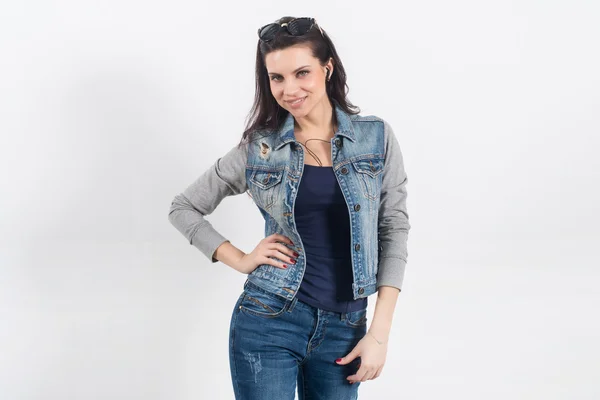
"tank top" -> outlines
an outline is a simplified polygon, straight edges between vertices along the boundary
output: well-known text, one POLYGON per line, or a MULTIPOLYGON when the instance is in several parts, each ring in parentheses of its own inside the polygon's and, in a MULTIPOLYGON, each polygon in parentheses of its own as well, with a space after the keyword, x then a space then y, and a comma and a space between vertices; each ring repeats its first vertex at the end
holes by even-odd
POLYGON ((294 208, 294 215, 297 229, 304 246, 306 261, 306 269, 297 294, 298 299, 312 306, 329 311, 344 312, 356 311, 367 307, 367 298, 353 300, 352 287, 353 280, 351 250, 350 223, 348 209, 342 192, 332 167, 305 165, 294 208))

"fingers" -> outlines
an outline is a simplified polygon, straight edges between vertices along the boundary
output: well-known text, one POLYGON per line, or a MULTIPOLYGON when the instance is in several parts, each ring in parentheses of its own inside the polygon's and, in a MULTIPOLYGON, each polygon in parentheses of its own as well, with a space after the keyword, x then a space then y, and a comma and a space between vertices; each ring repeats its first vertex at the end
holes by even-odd
POLYGON ((292 245, 294 245, 294 243, 287 237, 283 235, 279 234, 273 234, 267 237, 268 240, 269 238, 269 242, 273 242, 277 241, 286 243, 292 245))
MULTIPOLYGON (((289 265, 285 263, 276 258, 272 258, 269 256, 264 256, 263 258, 263 262, 260 264, 265 264, 273 266, 278 268, 287 269, 289 265)), ((267 255, 270 253, 268 251, 267 255)))
MULTIPOLYGON (((286 268, 290 265, 296 264, 297 260, 295 258, 291 257, 277 249, 265 249, 262 253, 264 260, 263 264, 268 264, 280 268, 286 268)), ((278 245, 284 247, 286 247, 282 245, 278 245)))
POLYGON ((373 373, 373 370, 370 370, 363 366, 362 365, 354 375, 351 375, 346 378, 350 383, 361 382, 368 380, 373 373))
POLYGON ((283 257, 287 256, 287 261, 294 263, 296 262, 295 258, 299 257, 298 253, 282 244, 278 243, 272 243, 274 244, 270 244, 271 248, 283 255, 283 257))
POLYGON ((344 357, 341 358, 336 360, 336 364, 343 365, 347 364, 356 358, 360 353, 358 347, 355 347, 349 354, 344 357))
POLYGON ((364 374, 362 379, 360 380, 363 382, 372 379, 376 372, 376 369, 367 369, 364 374))
POLYGON ((299 254, 280 243, 268 242, 262 246, 262 250, 260 251, 260 255, 264 258, 265 262, 262 263, 270 265, 280 268, 286 268, 290 265, 296 264, 298 255, 299 254))
POLYGON ((362 363, 358 365, 359 368, 355 374, 351 375, 346 378, 350 383, 354 383, 359 381, 364 382, 368 380, 376 379, 380 375, 383 365, 377 368, 373 366, 362 365, 362 363))
POLYGON ((296 264, 297 260, 295 258, 281 252, 281 251, 277 249, 273 249, 271 250, 267 250, 265 254, 268 257, 273 257, 281 261, 282 263, 287 265, 292 264, 296 264))
POLYGON ((293 242, 286 236, 279 234, 272 234, 264 239, 265 243, 261 252, 261 254, 264 258, 264 263, 275 267, 284 269, 291 265, 296 264, 298 255, 298 253, 283 244, 278 242, 288 243, 293 246, 293 242))
POLYGON ((375 379, 379 377, 383 368, 383 366, 381 366, 375 373, 373 377, 371 378, 374 379, 375 379))

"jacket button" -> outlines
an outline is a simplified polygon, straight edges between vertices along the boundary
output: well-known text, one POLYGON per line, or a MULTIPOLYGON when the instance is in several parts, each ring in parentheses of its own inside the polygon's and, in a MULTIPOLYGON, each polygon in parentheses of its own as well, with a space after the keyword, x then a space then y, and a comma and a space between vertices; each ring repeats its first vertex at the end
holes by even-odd
POLYGON ((364 292, 364 288, 360 288, 358 291, 359 294, 363 294, 364 292))
POLYGON ((340 138, 336 138, 335 141, 335 145, 339 148, 343 147, 342 146, 342 142, 340 138))
POLYGON ((373 173, 376 169, 372 164, 370 168, 373 173))
POLYGON ((360 244, 356 244, 355 246, 355 250, 358 251, 359 251, 361 247, 360 244))
POLYGON ((264 178, 262 182, 265 184, 268 183, 268 178, 264 178))
POLYGON ((356 204, 354 207, 354 209, 355 211, 359 211, 360 209, 360 204, 356 204))
POLYGON ((343 174, 347 174, 348 173, 348 169, 345 167, 344 166, 341 170, 342 175, 343 174))

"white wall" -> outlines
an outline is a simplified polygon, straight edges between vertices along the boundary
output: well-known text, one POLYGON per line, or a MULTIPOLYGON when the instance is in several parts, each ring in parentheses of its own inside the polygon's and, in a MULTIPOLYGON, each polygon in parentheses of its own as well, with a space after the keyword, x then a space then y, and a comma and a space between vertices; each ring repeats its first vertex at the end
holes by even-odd
MULTIPOLYGON (((315 16, 334 41, 349 75, 350 100, 369 113, 388 119, 398 135, 406 163, 411 223, 408 267, 393 326, 387 362, 381 376, 360 386, 361 399, 599 399, 599 272, 598 262, 600 183, 600 54, 598 50, 600 6, 592 0, 364 2, 151 2, 123 1, 12 1, 0 5, 0 372, 0 398, 8 400, 110 399, 179 400, 232 398, 227 349, 230 314, 245 277, 221 263, 211 264, 166 220, 171 199, 238 141, 254 95, 254 60, 258 27, 285 15, 315 16)), ((237 246, 249 252, 262 236, 261 216, 247 195, 228 198, 208 219, 237 246)), ((370 297, 370 314, 377 297, 370 297)))

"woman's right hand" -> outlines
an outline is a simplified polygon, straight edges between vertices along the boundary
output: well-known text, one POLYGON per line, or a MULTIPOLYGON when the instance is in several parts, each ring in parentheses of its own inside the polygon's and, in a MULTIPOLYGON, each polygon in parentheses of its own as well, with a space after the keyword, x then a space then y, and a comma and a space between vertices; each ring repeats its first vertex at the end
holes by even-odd
POLYGON ((288 243, 293 246, 293 242, 288 237, 278 234, 273 234, 262 239, 252 252, 242 256, 235 266, 236 270, 245 274, 249 274, 262 264, 267 264, 282 269, 286 268, 291 264, 295 264, 298 254, 293 250, 278 242, 288 243))

